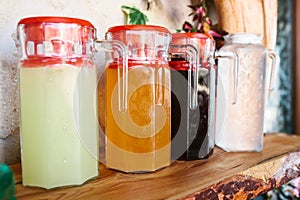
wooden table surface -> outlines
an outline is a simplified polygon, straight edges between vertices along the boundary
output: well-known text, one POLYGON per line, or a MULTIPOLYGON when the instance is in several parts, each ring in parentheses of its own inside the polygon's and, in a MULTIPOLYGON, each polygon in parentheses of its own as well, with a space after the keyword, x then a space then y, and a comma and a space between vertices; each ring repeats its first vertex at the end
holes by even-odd
POLYGON ((170 166, 153 173, 141 174, 128 174, 107 169, 102 165, 100 165, 100 177, 81 186, 48 190, 39 188, 23 187, 21 180, 21 164, 12 165, 11 168, 14 172, 17 183, 16 190, 16 195, 17 199, 96 199, 104 200, 113 199, 127 200, 125 199, 140 199, 138 200, 157 199, 250 199, 282 185, 295 178, 300 176, 300 136, 281 134, 267 134, 264 139, 264 148, 262 152, 230 153, 224 151, 216 147, 211 157, 205 160, 191 161, 176 161, 170 166))

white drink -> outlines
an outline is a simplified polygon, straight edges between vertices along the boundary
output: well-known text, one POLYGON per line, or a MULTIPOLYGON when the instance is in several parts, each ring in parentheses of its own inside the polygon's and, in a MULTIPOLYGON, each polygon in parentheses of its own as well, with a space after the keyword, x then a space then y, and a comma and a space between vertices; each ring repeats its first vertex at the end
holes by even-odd
POLYGON ((36 186, 46 188, 51 188, 70 185, 79 185, 90 179, 98 176, 98 132, 96 90, 97 82, 95 68, 89 67, 75 67, 71 65, 64 64, 59 66, 39 67, 19 67, 20 73, 20 92, 21 126, 22 173, 24 186, 36 186))

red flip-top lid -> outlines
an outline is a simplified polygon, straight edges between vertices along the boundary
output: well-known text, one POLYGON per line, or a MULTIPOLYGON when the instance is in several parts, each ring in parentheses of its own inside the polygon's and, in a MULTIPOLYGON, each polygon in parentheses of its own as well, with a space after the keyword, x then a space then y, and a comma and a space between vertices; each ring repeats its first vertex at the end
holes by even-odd
POLYGON ((211 35, 203 33, 199 33, 193 32, 195 33, 174 33, 172 34, 172 38, 176 39, 185 38, 191 38, 206 39, 208 38, 213 39, 213 37, 211 35))
POLYGON ((110 27, 108 30, 108 32, 114 33, 117 32, 129 30, 146 30, 153 31, 153 30, 166 33, 170 33, 168 29, 164 27, 153 25, 122 25, 118 26, 110 27))
POLYGON ((91 32, 95 33, 95 29, 93 25, 88 21, 81 19, 74 18, 68 17, 63 17, 45 16, 43 17, 31 17, 22 19, 18 22, 18 26, 24 25, 24 33, 28 35, 26 35, 26 40, 29 41, 42 42, 51 38, 58 37, 64 40, 71 40, 76 41, 80 40, 85 41, 87 40, 88 36, 91 32))
POLYGON ((72 58, 76 57, 76 63, 79 64, 81 57, 86 57, 89 52, 86 45, 96 38, 96 30, 92 24, 87 20, 69 17, 49 16, 39 16, 37 17, 32 17, 21 19, 18 23, 18 35, 24 35, 24 37, 20 37, 26 55, 26 59, 22 61, 25 67, 32 67, 36 65, 49 65, 59 61, 60 59, 72 58), (42 63, 40 59, 44 59, 42 63))
POLYGON ((34 24, 51 23, 74 23, 78 24, 82 26, 88 26, 93 27, 93 26, 89 21, 82 19, 67 17, 46 16, 45 16, 40 16, 42 17, 30 17, 22 19, 18 22, 18 25, 23 24, 34 24))

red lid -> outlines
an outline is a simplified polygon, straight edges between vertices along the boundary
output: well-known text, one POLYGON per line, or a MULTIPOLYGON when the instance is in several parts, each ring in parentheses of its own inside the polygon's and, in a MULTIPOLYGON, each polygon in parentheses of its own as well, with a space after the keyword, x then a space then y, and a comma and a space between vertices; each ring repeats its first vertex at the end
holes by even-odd
POLYGON ((68 17, 49 16, 41 16, 39 17, 32 17, 21 19, 18 23, 18 25, 23 24, 34 24, 51 23, 74 23, 78 24, 82 26, 87 26, 94 27, 89 21, 81 19, 68 17))
MULTIPOLYGON (((21 19, 18 23, 18 36, 23 35, 23 37, 19 37, 20 41, 22 44, 23 51, 26 55, 24 58, 29 61, 25 61, 23 62, 34 65, 34 59, 41 63, 48 64, 54 63, 56 58, 58 64, 62 58, 67 59, 76 58, 76 62, 80 63, 80 58, 87 58, 90 53, 89 48, 90 42, 94 40, 96 36, 96 30, 90 22, 82 19, 68 17, 44 16, 39 16, 37 17, 32 17, 21 19)), ((74 63, 72 59, 71 63, 74 63)))
POLYGON ((108 30, 108 32, 114 33, 117 32, 129 30, 146 30, 153 31, 153 30, 166 33, 170 33, 168 29, 164 27, 152 25, 122 25, 118 26, 110 27, 108 30))
POLYGON ((206 39, 208 38, 213 39, 213 37, 209 34, 202 33, 198 33, 194 32, 195 33, 174 33, 172 34, 172 38, 176 39, 185 38, 193 38, 202 39, 206 39))
POLYGON ((51 40, 56 37, 60 38, 60 40, 68 41, 71 40, 82 40, 86 41, 88 39, 88 35, 92 32, 95 35, 95 29, 93 25, 89 22, 85 20, 81 19, 66 17, 45 16, 43 17, 33 17, 21 19, 18 23, 18 25, 24 25, 24 32, 27 34, 26 39, 28 41, 34 41, 41 44, 45 40, 51 40), (60 26, 60 24, 64 24, 67 26, 60 26), (80 32, 80 34, 76 33, 80 32))

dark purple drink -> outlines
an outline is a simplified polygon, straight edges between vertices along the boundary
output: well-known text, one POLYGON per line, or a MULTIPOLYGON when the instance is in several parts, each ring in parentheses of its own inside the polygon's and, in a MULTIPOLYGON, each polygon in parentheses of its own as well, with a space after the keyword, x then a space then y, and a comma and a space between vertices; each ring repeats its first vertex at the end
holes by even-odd
POLYGON ((171 70, 171 87, 172 91, 171 100, 171 130, 172 142, 171 144, 172 160, 194 160, 208 158, 213 151, 214 143, 214 102, 215 93, 214 91, 214 86, 212 92, 210 88, 211 83, 215 84, 215 72, 213 67, 213 74, 208 64, 200 68, 198 74, 198 89, 197 93, 198 101, 197 109, 191 109, 189 102, 189 89, 190 85, 188 81, 189 71, 189 63, 184 58, 174 55, 169 63, 171 70))

